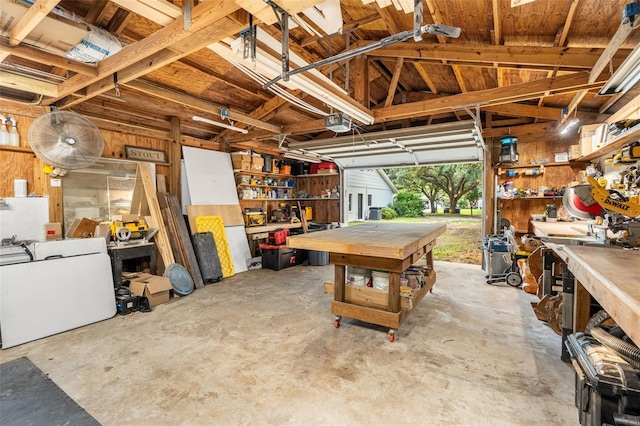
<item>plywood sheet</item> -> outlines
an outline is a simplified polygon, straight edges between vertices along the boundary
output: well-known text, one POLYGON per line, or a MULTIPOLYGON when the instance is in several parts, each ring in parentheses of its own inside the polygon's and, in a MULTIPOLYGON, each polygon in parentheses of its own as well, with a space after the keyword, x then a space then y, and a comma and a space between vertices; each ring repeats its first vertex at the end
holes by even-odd
POLYGON ((195 218, 198 216, 221 216, 226 227, 227 226, 235 226, 240 225, 244 226, 244 220, 239 205, 187 205, 186 209, 190 227, 192 233, 195 233, 195 218))

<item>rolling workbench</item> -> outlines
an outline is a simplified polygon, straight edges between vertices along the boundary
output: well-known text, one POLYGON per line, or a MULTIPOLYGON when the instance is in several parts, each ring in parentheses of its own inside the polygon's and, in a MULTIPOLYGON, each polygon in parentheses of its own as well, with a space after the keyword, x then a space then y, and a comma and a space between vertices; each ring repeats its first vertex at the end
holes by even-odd
POLYGON ((290 236, 287 240, 287 247, 329 252, 329 262, 335 265, 334 280, 334 299, 332 303, 332 312, 336 317, 334 326, 339 327, 341 318, 348 317, 389 328, 389 340, 393 342, 395 332, 430 289, 435 281, 435 273, 432 274, 432 280, 413 295, 411 307, 402 307, 400 293, 400 276, 402 272, 422 258, 426 258, 426 266, 433 270, 432 250, 435 245, 436 237, 445 232, 447 226, 440 224, 368 223, 364 224, 334 229, 321 232, 290 236), (387 299, 383 306, 373 306, 356 299, 350 299, 346 291, 346 266, 390 272, 387 299))

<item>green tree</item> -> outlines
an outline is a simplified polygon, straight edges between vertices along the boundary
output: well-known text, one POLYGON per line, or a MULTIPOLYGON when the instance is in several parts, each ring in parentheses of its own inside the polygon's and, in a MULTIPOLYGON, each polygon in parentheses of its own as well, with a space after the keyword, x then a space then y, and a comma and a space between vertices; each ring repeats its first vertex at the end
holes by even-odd
POLYGON ((414 167, 403 169, 394 169, 389 176, 397 187, 411 192, 424 194, 430 201, 432 212, 435 212, 436 203, 443 194, 449 199, 450 212, 454 214, 456 205, 460 199, 475 188, 479 191, 481 184, 482 166, 477 163, 472 164, 457 164, 436 166, 414 167))
POLYGON ((473 164, 457 164, 429 167, 425 167, 424 177, 426 181, 431 183, 435 187, 440 188, 445 195, 449 198, 450 212, 454 213, 458 200, 474 188, 480 186, 481 181, 482 169, 480 164, 475 163, 473 164))
POLYGON ((422 212, 424 204, 420 198, 416 194, 404 191, 400 191, 396 196, 394 203, 394 209, 398 212, 398 216, 405 217, 417 217, 422 216, 422 212))
POLYGON ((442 201, 442 190, 425 179, 427 167, 410 167, 412 168, 392 169, 386 171, 389 177, 399 190, 403 190, 414 193, 419 193, 423 195, 429 200, 430 204, 431 213, 437 213, 437 204, 442 201))
POLYGON ((471 215, 473 215, 473 209, 478 207, 478 203, 480 198, 482 194, 480 185, 476 185, 468 192, 461 198, 467 201, 469 206, 471 210, 471 215))

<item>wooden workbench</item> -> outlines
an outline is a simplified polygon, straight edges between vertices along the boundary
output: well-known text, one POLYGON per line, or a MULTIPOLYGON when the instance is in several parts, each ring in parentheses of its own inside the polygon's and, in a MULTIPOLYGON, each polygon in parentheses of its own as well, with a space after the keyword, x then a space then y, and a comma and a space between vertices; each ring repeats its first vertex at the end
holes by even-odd
POLYGON ((530 221, 533 234, 540 237, 588 237, 588 226, 586 222, 556 222, 534 221, 530 221))
MULTIPOLYGON (((288 237, 287 246, 295 248, 330 252, 330 263, 335 264, 334 287, 334 300, 332 304, 332 313, 337 316, 335 325, 339 326, 340 317, 348 317, 390 328, 389 336, 392 341, 395 331, 407 317, 411 309, 401 308, 400 295, 400 274, 425 255, 427 266, 433 267, 432 249, 435 245, 436 237, 445 232, 447 225, 435 224, 366 223, 365 224, 288 237), (345 298, 346 266, 385 271, 389 272, 388 300, 385 307, 363 306, 352 300, 345 298)), ((413 308, 417 305, 430 288, 424 287, 413 299, 413 308)))
POLYGON ((573 325, 574 331, 583 331, 586 324, 585 320, 589 315, 589 294, 593 297, 609 314, 636 344, 640 346, 640 251, 588 246, 565 246, 563 250, 566 255, 568 269, 572 272, 576 279, 574 299, 573 325))

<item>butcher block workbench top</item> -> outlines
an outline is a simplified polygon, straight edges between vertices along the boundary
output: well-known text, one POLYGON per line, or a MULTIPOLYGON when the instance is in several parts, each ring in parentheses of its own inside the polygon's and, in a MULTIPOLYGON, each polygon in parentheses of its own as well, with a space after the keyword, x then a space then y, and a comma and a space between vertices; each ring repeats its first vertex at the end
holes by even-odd
MULTIPOLYGON (((567 246, 563 249, 567 256, 567 266, 581 284, 600 304, 637 345, 640 345, 640 251, 588 246, 567 246)), ((575 305, 582 306, 577 300, 575 305)))
POLYGON ((366 224, 351 226, 324 231, 292 236, 287 239, 287 246, 296 248, 352 255, 379 257, 404 260, 446 231, 446 225, 438 224, 406 223, 366 223, 366 224))

